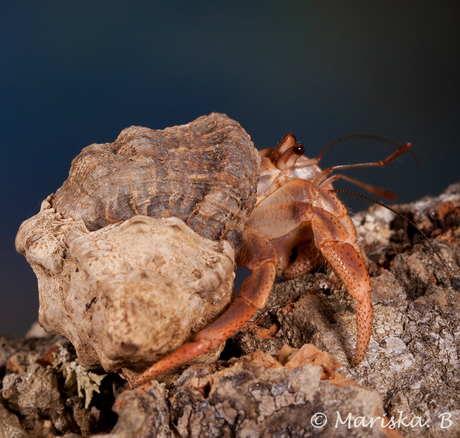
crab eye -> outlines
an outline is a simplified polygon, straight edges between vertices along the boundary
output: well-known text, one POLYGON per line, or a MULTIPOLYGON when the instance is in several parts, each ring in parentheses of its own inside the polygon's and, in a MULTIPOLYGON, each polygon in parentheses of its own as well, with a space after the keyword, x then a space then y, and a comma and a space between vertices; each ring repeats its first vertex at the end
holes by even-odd
POLYGON ((305 151, 305 150, 304 146, 298 143, 297 143, 293 149, 293 153, 297 155, 303 155, 305 151))

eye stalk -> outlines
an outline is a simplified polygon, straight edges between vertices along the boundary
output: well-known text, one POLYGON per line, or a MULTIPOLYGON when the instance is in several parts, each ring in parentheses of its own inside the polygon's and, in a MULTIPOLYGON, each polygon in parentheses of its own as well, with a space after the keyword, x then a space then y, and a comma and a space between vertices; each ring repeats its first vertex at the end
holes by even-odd
POLYGON ((284 154, 289 149, 296 145, 296 138, 294 134, 288 133, 283 138, 280 142, 277 149, 280 156, 284 154))
POLYGON ((302 156, 305 151, 304 147, 299 143, 298 144, 295 135, 288 133, 283 138, 279 144, 277 148, 278 157, 274 161, 275 166, 280 170, 288 169, 295 166, 297 159, 302 156))
MULTIPOLYGON (((294 143, 294 145, 289 148, 279 156, 275 163, 276 167, 280 170, 288 169, 294 167, 298 158, 303 155, 305 150, 303 146, 298 143, 294 143)), ((296 138, 292 135, 294 140, 296 138)), ((292 139, 288 140, 292 141, 292 139)))

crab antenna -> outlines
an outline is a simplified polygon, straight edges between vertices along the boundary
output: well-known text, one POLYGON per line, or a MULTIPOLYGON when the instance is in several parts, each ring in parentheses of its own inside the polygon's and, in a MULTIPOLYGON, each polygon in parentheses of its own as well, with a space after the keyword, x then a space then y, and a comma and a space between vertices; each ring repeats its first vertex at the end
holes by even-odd
POLYGON ((330 177, 329 176, 334 170, 341 169, 346 169, 366 167, 380 167, 385 165, 394 160, 398 156, 404 152, 411 147, 411 142, 399 147, 399 148, 383 160, 375 161, 377 162, 360 163, 345 165, 340 165, 332 166, 324 170, 319 174, 316 177, 313 182, 313 186, 324 187, 328 183, 332 182, 338 178, 335 175, 330 177))
POLYGON ((332 166, 328 169, 332 170, 343 169, 357 168, 364 167, 381 167, 387 164, 403 153, 411 147, 411 143, 407 143, 399 147, 399 148, 395 151, 383 160, 372 162, 364 163, 360 163, 345 165, 340 165, 332 166))
MULTIPOLYGON (((369 134, 351 134, 339 138, 326 145, 320 152, 317 158, 319 162, 324 154, 329 148, 338 143, 347 140, 359 138, 370 139, 387 143, 392 145, 401 147, 402 144, 387 138, 375 135, 369 134)), ((420 161, 417 156, 412 150, 408 152, 412 155, 419 165, 421 165, 420 161)))
POLYGON ((394 209, 390 207, 384 203, 373 199, 367 196, 350 191, 338 189, 332 189, 331 192, 349 194, 357 196, 367 200, 384 207, 405 220, 415 228, 423 237, 428 243, 433 251, 441 262, 451 281, 453 280, 452 276, 446 264, 439 253, 435 248, 429 239, 426 235, 415 223, 405 216, 394 209))
POLYGON ((321 182, 318 187, 323 188, 329 184, 339 179, 340 178, 344 180, 359 186, 363 188, 369 192, 374 194, 378 196, 384 197, 392 201, 395 201, 397 196, 392 192, 379 188, 373 186, 343 174, 336 174, 321 182))

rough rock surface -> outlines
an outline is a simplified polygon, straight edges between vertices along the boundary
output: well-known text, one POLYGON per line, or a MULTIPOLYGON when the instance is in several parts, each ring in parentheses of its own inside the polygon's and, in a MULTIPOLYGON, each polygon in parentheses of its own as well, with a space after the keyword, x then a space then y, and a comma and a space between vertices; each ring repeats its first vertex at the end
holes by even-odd
POLYGON ((71 436, 66 434, 78 432, 79 436, 90 436, 98 432, 110 431, 116 421, 116 416, 111 410, 118 388, 123 388, 126 382, 115 374, 103 375, 90 372, 77 363, 74 349, 68 340, 60 336, 50 336, 43 338, 33 338, 22 340, 0 336, 0 374, 2 378, 0 404, 0 438, 23 437, 40 437, 71 436))
POLYGON ((427 436, 460 436, 460 182, 449 187, 444 194, 436 198, 427 197, 412 204, 397 206, 396 210, 407 216, 428 236, 446 264, 453 278, 451 282, 441 262, 427 243, 411 225, 383 207, 375 206, 353 217, 357 231, 369 260, 368 268, 372 276, 374 319, 372 337, 367 354, 358 368, 352 368, 351 363, 356 334, 354 311, 355 304, 331 272, 310 274, 298 279, 278 282, 274 287, 265 311, 260 312, 258 319, 244 327, 232 340, 234 347, 247 354, 258 349, 272 354, 285 343, 297 349, 307 341, 330 353, 344 365, 339 370, 345 377, 353 379, 361 386, 377 390, 382 397, 388 417, 402 418, 399 430, 406 437, 427 436))
MULTIPOLYGON (((41 437, 65 436, 69 438, 96 436, 100 438, 151 437, 214 437, 305 436, 350 436, 350 429, 362 429, 357 436, 368 437, 399 437, 397 433, 385 427, 383 405, 378 393, 358 386, 335 372, 340 365, 334 358, 308 344, 298 351, 286 346, 279 351, 276 359, 259 351, 244 357, 211 365, 203 364, 194 365, 176 377, 168 387, 155 381, 147 389, 129 390, 116 374, 102 375, 84 371, 77 363, 70 343, 63 338, 56 337, 38 341, 30 341, 8 359, 2 385, 2 404, 0 410, 0 437, 20 436, 41 437), (114 428, 115 416, 111 409, 119 416, 114 428), (112 429, 109 434, 96 434, 112 429), (370 418, 376 419, 373 424, 368 424, 370 418), (339 415, 338 411, 352 414, 339 415)), ((11 340, 3 339, 6 346, 11 340)))
POLYGON ((374 323, 371 342, 366 357, 357 369, 350 366, 356 338, 355 304, 342 285, 327 268, 294 280, 281 280, 275 286, 267 306, 228 343, 220 361, 215 364, 194 364, 161 383, 155 382, 145 391, 132 391, 115 373, 104 377, 97 373, 88 377, 77 366, 70 344, 62 339, 29 340, 3 339, 0 343, 0 375, 3 379, 0 409, 0 436, 53 436, 146 437, 245 436, 249 437, 290 436, 354 436, 457 437, 460 432, 460 183, 452 186, 438 198, 425 198, 415 203, 395 207, 418 225, 430 238, 454 278, 451 282, 441 262, 413 228, 392 213, 377 206, 355 216, 354 220, 368 258, 373 287, 374 323), (30 394, 39 400, 36 408, 30 405, 30 394), (321 428, 323 418, 319 412, 327 416, 328 422, 321 428), (110 405, 118 416, 110 418, 110 405), (72 383, 66 388, 65 383, 70 374, 72 383), (328 353, 320 353, 306 342, 328 353), (296 356, 292 348, 301 349, 296 356))

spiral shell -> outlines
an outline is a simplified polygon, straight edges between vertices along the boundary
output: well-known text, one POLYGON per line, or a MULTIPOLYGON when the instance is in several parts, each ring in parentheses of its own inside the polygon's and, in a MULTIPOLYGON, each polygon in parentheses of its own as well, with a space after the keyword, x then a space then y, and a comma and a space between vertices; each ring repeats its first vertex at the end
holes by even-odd
MULTIPOLYGON (((67 336, 75 346, 80 363, 89 368, 103 367, 108 372, 122 368, 125 375, 138 372, 190 339, 193 334, 207 326, 226 310, 232 300, 236 252, 240 243, 243 226, 255 203, 260 158, 249 137, 239 124, 222 114, 213 113, 185 125, 159 130, 131 126, 123 131, 114 143, 88 145, 73 161, 69 176, 62 187, 44 201, 40 212, 22 224, 16 237, 16 249, 25 255, 37 276, 40 296, 39 322, 47 331, 67 336)), ((218 352, 210 352, 209 359, 213 359, 218 352)))
POLYGON ((185 125, 158 130, 134 126, 123 130, 114 143, 94 144, 87 147, 73 160, 68 178, 52 199, 52 206, 65 217, 83 220, 88 230, 95 231, 111 223, 126 220, 136 215, 144 215, 157 218, 178 217, 199 234, 212 240, 228 240, 236 249, 239 245, 244 224, 255 203, 260 158, 248 135, 238 123, 223 114, 213 113, 185 125))

